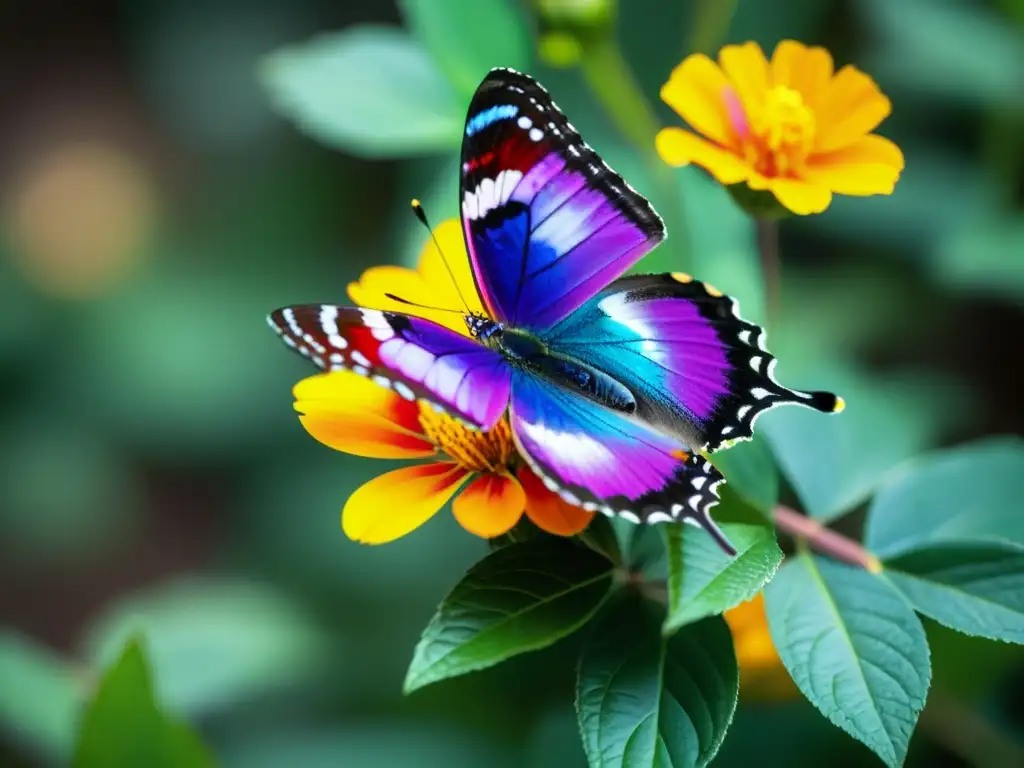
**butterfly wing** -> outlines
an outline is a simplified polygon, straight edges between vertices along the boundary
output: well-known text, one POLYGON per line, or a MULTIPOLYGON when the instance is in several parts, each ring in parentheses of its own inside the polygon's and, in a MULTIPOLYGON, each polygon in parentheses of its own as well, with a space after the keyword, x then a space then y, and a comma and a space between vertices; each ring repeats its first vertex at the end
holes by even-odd
POLYGON ((508 69, 491 70, 472 98, 463 139, 460 191, 465 238, 479 292, 491 316, 512 326, 542 330, 562 319, 619 276, 664 238, 664 225, 649 203, 604 163, 583 140, 542 87, 531 78, 508 69))
POLYGON ((310 359, 322 370, 351 370, 395 391, 408 400, 422 399, 477 428, 490 430, 504 414, 509 400, 511 368, 499 354, 466 337, 428 320, 400 313, 320 304, 284 307, 268 315, 268 322, 288 346, 310 359))
POLYGON ((637 418, 690 444, 711 452, 733 441, 751 437, 755 419, 768 408, 787 403, 799 404, 830 413, 842 408, 842 401, 832 393, 792 391, 773 380, 775 358, 764 349, 764 330, 740 318, 735 300, 682 273, 634 276, 619 279, 542 337, 551 349, 582 361, 610 375, 634 394, 637 418))
POLYGON ((566 501, 589 510, 619 515, 631 521, 653 523, 676 521, 693 522, 705 529, 728 554, 736 553, 708 512, 718 501, 716 488, 725 479, 708 461, 678 441, 549 381, 517 369, 513 374, 510 420, 518 451, 551 490, 558 492, 566 501))

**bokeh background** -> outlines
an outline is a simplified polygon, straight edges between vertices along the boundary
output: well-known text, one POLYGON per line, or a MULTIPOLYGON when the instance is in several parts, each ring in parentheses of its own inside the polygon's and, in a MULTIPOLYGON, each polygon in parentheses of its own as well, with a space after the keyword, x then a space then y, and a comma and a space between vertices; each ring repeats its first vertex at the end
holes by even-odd
MULTIPOLYGON (((367 23, 401 26, 399 8, 372 0, 218 0, 184 3, 161 0, 7 0, 0 9, 0 626, 0 765, 60 765, 70 753, 78 701, 132 630, 144 628, 162 701, 195 724, 225 766, 583 765, 571 701, 576 641, 402 698, 400 685, 416 639, 442 595, 487 548, 443 514, 402 541, 374 549, 345 540, 337 516, 347 494, 381 467, 334 453, 306 437, 291 410, 290 386, 310 371, 267 330, 265 312, 287 303, 345 299, 346 284, 372 263, 412 263, 424 236, 406 207, 411 196, 423 197, 435 221, 456 212, 453 137, 440 139, 438 152, 389 153, 326 145, 276 112, 264 56, 322 33, 367 23)), ((998 0, 739 0, 730 24, 701 28, 694 0, 631 0, 619 9, 614 35, 644 94, 666 124, 676 120, 657 100, 658 89, 692 45, 755 40, 768 50, 784 37, 829 47, 838 63, 854 63, 875 77, 896 106, 880 132, 902 145, 908 167, 892 197, 838 199, 825 214, 782 224, 783 302, 772 337, 783 380, 805 387, 841 386, 875 404, 850 452, 878 454, 873 471, 884 472, 922 451, 992 434, 1024 433, 1019 355, 1024 327, 1024 100, 1020 86, 1024 1, 998 0)), ((937 691, 911 746, 911 765, 978 765, 1024 733, 1024 667, 1017 648, 963 637, 928 623, 937 691)), ((716 764, 857 765, 875 760, 783 685, 742 693, 741 708, 716 764)), ((749 314, 761 314, 750 225, 723 191, 691 168, 676 174, 689 223, 688 246, 660 253, 648 268, 685 268, 744 298, 749 314)), ((655 185, 576 67, 559 68, 535 52, 539 2, 514 4, 534 50, 529 70, 543 81, 591 143, 637 186, 657 199, 655 185)), ((508 31, 478 27, 482 41, 508 31)))

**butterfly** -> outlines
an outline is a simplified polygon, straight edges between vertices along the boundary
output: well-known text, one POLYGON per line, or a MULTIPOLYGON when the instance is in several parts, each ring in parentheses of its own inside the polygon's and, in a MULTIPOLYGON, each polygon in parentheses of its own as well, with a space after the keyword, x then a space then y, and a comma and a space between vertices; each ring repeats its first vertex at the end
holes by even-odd
POLYGON ((285 342, 325 370, 350 369, 412 400, 422 400, 475 428, 490 430, 507 414, 518 452, 545 484, 571 504, 638 522, 686 521, 704 528, 727 554, 736 552, 709 514, 724 478, 704 455, 751 436, 756 417, 773 406, 792 402, 825 412, 838 411, 842 401, 832 393, 792 391, 773 380, 774 357, 764 349, 764 330, 740 318, 735 300, 683 273, 622 276, 665 237, 664 224, 653 208, 587 145, 541 85, 528 76, 503 67, 489 72, 471 100, 463 137, 460 180, 461 222, 476 286, 488 315, 465 313, 468 337, 420 317, 397 312, 322 304, 285 307, 270 314, 269 321, 285 342))

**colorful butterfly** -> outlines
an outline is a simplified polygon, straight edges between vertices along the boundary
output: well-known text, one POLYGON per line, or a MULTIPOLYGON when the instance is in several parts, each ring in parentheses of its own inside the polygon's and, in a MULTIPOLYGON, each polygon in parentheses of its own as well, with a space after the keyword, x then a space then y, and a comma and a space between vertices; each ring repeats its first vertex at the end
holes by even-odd
POLYGON ((486 76, 471 101, 463 141, 460 191, 463 229, 476 285, 489 316, 465 315, 469 338, 422 318, 401 313, 319 304, 283 308, 270 314, 269 323, 287 342, 325 370, 350 369, 410 399, 421 399, 479 429, 491 429, 507 412, 518 451, 545 483, 572 504, 639 522, 688 521, 703 527, 729 554, 735 551, 709 515, 724 477, 702 454, 751 436, 756 416, 777 404, 794 403, 831 413, 841 401, 832 393, 791 391, 771 377, 775 359, 763 348, 763 330, 739 318, 734 300, 682 273, 621 277, 665 237, 664 224, 649 203, 604 163, 582 139, 541 86, 530 77, 508 69, 494 69, 486 76))

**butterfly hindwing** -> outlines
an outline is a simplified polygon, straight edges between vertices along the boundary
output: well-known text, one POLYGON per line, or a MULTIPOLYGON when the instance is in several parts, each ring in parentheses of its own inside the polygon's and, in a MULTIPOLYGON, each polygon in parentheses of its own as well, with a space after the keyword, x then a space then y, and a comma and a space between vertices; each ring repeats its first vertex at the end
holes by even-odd
POLYGON ((428 320, 400 313, 322 304, 312 304, 282 308, 270 314, 268 321, 288 345, 324 370, 351 370, 395 391, 408 400, 423 399, 476 428, 491 429, 505 412, 509 398, 511 369, 501 355, 466 337, 428 320))
POLYGON ((725 479, 707 460, 677 440, 547 380, 517 369, 513 374, 510 420, 518 451, 551 490, 558 492, 566 501, 591 511, 618 515, 635 522, 655 523, 677 521, 694 522, 709 532, 726 552, 736 553, 709 514, 710 508, 718 503, 717 486, 725 479))
POLYGON ((773 377, 775 359, 764 347, 764 329, 740 318, 735 300, 683 273, 631 276, 616 281, 568 318, 543 335, 543 341, 554 351, 580 360, 607 373, 629 389, 636 401, 635 417, 704 450, 713 451, 735 440, 750 438, 755 419, 768 408, 785 403, 799 404, 827 412, 835 411, 842 403, 833 393, 803 392, 782 387, 773 377))
POLYGON ((623 273, 665 237, 663 223, 648 202, 636 192, 587 145, 540 85, 527 76, 507 69, 492 70, 475 93, 469 109, 463 142, 460 187, 463 227, 477 286, 492 318, 520 328, 545 329, 562 319, 623 273))

